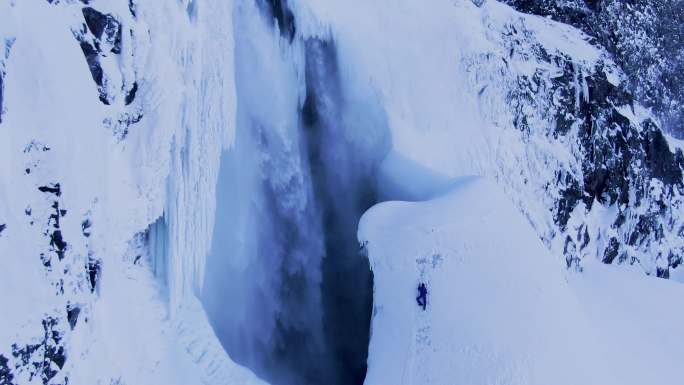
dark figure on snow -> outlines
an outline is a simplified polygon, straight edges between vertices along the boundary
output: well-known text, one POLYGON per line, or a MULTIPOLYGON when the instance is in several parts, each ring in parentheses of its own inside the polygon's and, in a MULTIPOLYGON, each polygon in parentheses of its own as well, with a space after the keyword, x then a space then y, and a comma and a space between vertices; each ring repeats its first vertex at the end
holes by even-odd
POLYGON ((425 284, 424 283, 420 283, 418 287, 419 296, 415 298, 419 306, 423 308, 423 310, 426 310, 427 300, 427 289, 425 284))

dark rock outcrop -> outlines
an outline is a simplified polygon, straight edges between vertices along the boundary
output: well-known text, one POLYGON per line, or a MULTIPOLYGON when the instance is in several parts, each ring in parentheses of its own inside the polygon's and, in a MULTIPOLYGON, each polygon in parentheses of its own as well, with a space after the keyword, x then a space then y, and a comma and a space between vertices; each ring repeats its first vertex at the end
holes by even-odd
POLYGON ((81 309, 79 306, 71 305, 71 304, 67 306, 67 317, 71 330, 73 330, 76 326, 81 309))
POLYGON ((0 354, 0 385, 12 385, 14 377, 10 368, 8 364, 9 360, 4 356, 0 354))
POLYGON ((653 109, 667 131, 684 138, 684 52, 684 3, 677 0, 541 0, 505 0, 503 1, 521 12, 544 16, 577 27, 589 35, 594 43, 607 49, 627 76, 629 81, 626 87, 641 104, 653 109))
MULTIPOLYGON (((15 375, 22 375, 30 380, 38 377, 43 384, 55 383, 52 381, 65 365, 67 357, 63 343, 63 333, 60 329, 60 319, 52 317, 47 317, 42 321, 43 329, 43 334, 38 342, 22 345, 14 344, 12 347, 12 355, 16 363, 14 369, 15 375)), ((57 383, 67 384, 69 380, 64 377, 59 379, 57 383)))
POLYGON ((115 95, 111 95, 107 84, 108 80, 101 64, 102 59, 111 54, 118 55, 122 53, 122 26, 120 21, 112 15, 108 14, 104 14, 91 7, 83 7, 82 12, 84 19, 84 24, 80 30, 74 31, 74 35, 79 43, 82 51, 87 62, 93 79, 98 88, 99 97, 103 104, 110 105, 115 95))
MULTIPOLYGON (((553 204, 552 213, 556 228, 550 236, 566 235, 563 250, 569 266, 580 266, 582 257, 590 254, 606 263, 635 263, 641 265, 647 273, 665 277, 669 276, 668 270, 680 264, 684 255, 684 245, 671 241, 684 225, 681 210, 684 192, 682 172, 684 157, 681 150, 673 151, 658 125, 640 108, 627 83, 620 81, 619 69, 605 57, 591 66, 581 65, 561 52, 548 52, 531 38, 523 24, 507 28, 503 38, 510 46, 510 56, 541 63, 534 75, 519 75, 508 97, 513 114, 514 125, 525 137, 542 135, 551 147, 562 143, 579 169, 561 162, 552 179, 546 181, 546 189, 553 204), (590 214, 598 204, 610 218, 609 226, 592 222, 590 214), (561 72, 551 74, 543 68, 556 68, 561 72)), ((533 2, 529 6, 536 10, 549 2, 533 2)))

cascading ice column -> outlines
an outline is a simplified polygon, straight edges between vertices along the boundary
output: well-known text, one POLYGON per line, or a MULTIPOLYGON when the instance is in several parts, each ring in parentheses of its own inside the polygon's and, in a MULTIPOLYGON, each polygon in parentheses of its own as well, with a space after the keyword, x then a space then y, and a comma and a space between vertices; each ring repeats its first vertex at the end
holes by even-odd
POLYGON ((218 335, 230 355, 238 362, 252 368, 263 377, 278 383, 311 383, 330 370, 324 345, 320 291, 321 279, 320 266, 324 251, 319 219, 310 183, 309 167, 300 147, 299 108, 302 98, 303 46, 295 40, 292 44, 279 36, 254 4, 246 1, 235 9, 236 39, 236 69, 238 104, 237 132, 234 146, 223 155, 218 187, 216 221, 212 251, 208 259, 206 280, 203 292, 203 301, 218 335), (322 357, 314 366, 311 357, 322 357))
POLYGON ((365 378, 372 300, 372 278, 367 259, 361 255, 356 235, 358 221, 363 212, 377 201, 376 172, 389 147, 389 138, 384 111, 366 96, 346 100, 351 88, 341 78, 335 44, 331 38, 303 38, 296 35, 292 14, 282 2, 244 2, 235 10, 236 66, 238 110, 237 131, 234 146, 223 154, 217 190, 217 208, 212 250, 208 258, 203 301, 216 332, 231 357, 276 385, 361 384, 365 378))

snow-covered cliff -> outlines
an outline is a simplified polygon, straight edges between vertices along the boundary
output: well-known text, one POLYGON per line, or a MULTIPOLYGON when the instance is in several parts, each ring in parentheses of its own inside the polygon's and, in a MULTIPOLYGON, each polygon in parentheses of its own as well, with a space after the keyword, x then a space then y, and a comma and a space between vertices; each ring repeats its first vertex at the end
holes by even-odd
POLYGON ((0 338, 0 384, 52 383, 56 384, 179 383, 221 382, 228 378, 259 383, 251 373, 232 364, 223 351, 193 294, 204 268, 202 262, 211 238, 214 187, 222 145, 231 141, 235 109, 231 14, 231 4, 220 2, 201 4, 207 8, 199 15, 196 2, 166 3, 129 1, 1 1, 0 6, 0 40, 3 44, 1 137, 0 244, 2 331, 0 338), (150 224, 164 222, 162 233, 150 224))

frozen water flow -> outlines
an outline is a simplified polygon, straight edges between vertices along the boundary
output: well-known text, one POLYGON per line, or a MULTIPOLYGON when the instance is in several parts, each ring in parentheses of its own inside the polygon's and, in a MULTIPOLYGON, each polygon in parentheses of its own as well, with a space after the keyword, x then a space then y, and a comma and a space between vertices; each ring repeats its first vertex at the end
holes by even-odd
POLYGON ((273 30, 261 8, 245 5, 241 9, 236 35, 238 123, 235 145, 223 154, 217 192, 217 207, 212 249, 207 261, 207 273, 203 291, 203 301, 219 338, 231 356, 275 384, 361 384, 365 376, 369 334, 372 280, 367 259, 360 254, 355 232, 360 215, 377 201, 375 173, 389 145, 385 122, 373 103, 357 102, 347 105, 339 76, 335 45, 331 40, 315 39, 290 41, 273 30))

